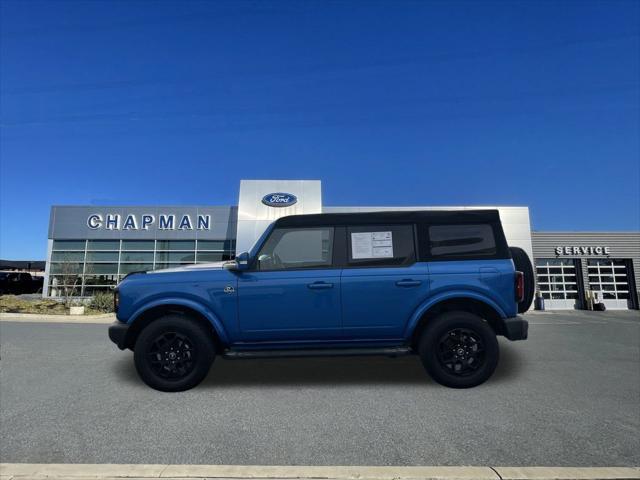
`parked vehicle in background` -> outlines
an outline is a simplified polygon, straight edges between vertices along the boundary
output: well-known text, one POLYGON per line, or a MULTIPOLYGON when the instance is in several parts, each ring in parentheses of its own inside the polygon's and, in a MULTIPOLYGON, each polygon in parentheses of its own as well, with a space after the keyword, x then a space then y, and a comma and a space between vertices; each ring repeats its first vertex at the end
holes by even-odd
POLYGON ((0 294, 12 294, 16 295, 34 293, 42 292, 43 282, 43 277, 32 277, 29 273, 17 272, 0 272, 0 294))
POLYGON ((457 388, 473 387, 490 378, 500 358, 497 334, 514 341, 527 339, 528 322, 517 314, 528 310, 533 297, 533 268, 524 250, 508 247, 497 210, 475 211, 389 212, 303 215, 280 218, 271 224, 250 252, 242 253, 232 262, 199 265, 128 275, 116 288, 114 300, 118 320, 109 328, 109 336, 121 349, 132 348, 137 372, 148 385, 163 391, 185 390, 198 384, 206 375, 216 355, 231 358, 356 355, 419 355, 427 372, 440 384, 457 388))

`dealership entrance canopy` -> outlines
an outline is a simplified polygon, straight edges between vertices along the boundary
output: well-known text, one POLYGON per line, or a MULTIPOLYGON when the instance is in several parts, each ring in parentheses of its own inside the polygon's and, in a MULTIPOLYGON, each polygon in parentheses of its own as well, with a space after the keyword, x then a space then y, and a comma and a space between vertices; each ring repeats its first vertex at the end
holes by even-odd
POLYGON ((241 180, 238 206, 52 206, 50 215, 44 296, 60 297, 66 286, 74 285, 73 292, 79 296, 90 296, 97 292, 111 290, 122 277, 131 272, 167 268, 185 264, 206 263, 231 259, 236 253, 249 250, 259 236, 273 220, 288 215, 322 213, 405 210, 455 210, 494 208, 499 211, 509 245, 522 247, 534 261, 537 275, 537 289, 546 301, 547 308, 584 308, 587 291, 594 291, 608 308, 638 308, 638 274, 640 270, 640 233, 555 233, 531 232, 528 206, 465 206, 443 207, 419 206, 404 207, 390 206, 324 206, 322 202, 321 182, 317 180, 241 180))

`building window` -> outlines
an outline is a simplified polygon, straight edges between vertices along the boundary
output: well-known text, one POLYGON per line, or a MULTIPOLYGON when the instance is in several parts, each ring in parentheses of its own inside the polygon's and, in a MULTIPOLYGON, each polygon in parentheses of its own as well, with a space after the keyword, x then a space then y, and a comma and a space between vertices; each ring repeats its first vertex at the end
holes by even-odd
POLYGON ((53 249, 58 251, 62 251, 75 250, 84 252, 85 248, 85 241, 83 240, 77 241, 79 240, 55 240, 53 243, 53 249))
POLYGON ((218 241, 202 240, 197 240, 197 247, 198 251, 230 251, 235 249, 235 241, 231 240, 218 241))
POLYGON ((122 240, 122 250, 149 251, 153 251, 155 248, 155 240, 122 240))
POLYGON ((87 250, 92 251, 101 250, 114 251, 118 251, 120 247, 120 240, 110 240, 106 241, 100 240, 88 240, 87 246, 87 250))
POLYGON ((153 263, 124 263, 120 265, 119 272, 122 276, 132 272, 147 271, 153 270, 153 263))
POLYGON ((156 250, 176 250, 180 251, 195 250, 195 240, 158 240, 156 243, 156 250))
POLYGON ((198 251, 197 256, 197 263, 205 263, 222 261, 231 260, 232 256, 229 252, 204 252, 198 251))
POLYGON ((86 262, 118 262, 119 258, 119 251, 111 252, 94 252, 88 251, 86 257, 86 262))
POLYGON ((167 263, 173 263, 186 264, 195 263, 195 252, 156 252, 156 262, 167 263))
POLYGON ((63 296, 63 287, 72 286, 74 296, 90 296, 99 291, 110 291, 126 274, 137 271, 147 271, 175 267, 186 264, 212 262, 233 259, 236 240, 112 240, 90 239, 92 240, 54 240, 50 259, 49 274, 49 296, 63 296))

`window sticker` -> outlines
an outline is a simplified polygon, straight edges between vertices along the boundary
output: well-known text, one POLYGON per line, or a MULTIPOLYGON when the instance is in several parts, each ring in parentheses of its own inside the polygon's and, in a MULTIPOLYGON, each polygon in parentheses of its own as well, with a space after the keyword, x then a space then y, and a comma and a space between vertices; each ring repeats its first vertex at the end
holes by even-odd
POLYGON ((393 258, 393 242, 391 230, 384 232, 365 232, 351 233, 352 259, 389 258, 393 258))

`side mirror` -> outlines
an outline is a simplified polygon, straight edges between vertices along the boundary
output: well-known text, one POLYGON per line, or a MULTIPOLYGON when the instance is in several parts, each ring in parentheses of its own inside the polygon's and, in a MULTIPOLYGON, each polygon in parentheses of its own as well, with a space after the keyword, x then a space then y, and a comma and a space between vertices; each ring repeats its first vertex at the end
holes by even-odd
POLYGON ((249 265, 249 252, 243 252, 238 254, 234 260, 225 263, 223 266, 225 269, 233 271, 240 271, 248 269, 249 265))

